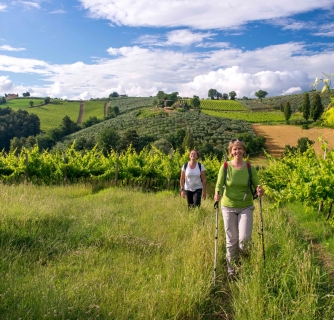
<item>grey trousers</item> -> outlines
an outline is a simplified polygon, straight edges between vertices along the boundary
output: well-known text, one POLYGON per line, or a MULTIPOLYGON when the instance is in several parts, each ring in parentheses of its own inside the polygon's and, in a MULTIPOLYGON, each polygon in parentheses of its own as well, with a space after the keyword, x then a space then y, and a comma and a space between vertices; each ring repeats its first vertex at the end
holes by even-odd
POLYGON ((236 272, 235 267, 239 257, 239 253, 248 253, 251 245, 251 241, 253 224, 253 216, 254 206, 243 208, 238 208, 222 207, 222 212, 223 218, 226 237, 226 258, 228 270, 228 274, 233 274, 236 272))

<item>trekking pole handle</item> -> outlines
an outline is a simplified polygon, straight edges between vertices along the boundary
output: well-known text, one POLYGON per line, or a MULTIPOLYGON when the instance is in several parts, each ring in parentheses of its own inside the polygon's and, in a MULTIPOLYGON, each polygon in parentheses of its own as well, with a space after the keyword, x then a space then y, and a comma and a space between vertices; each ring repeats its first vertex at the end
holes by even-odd
MULTIPOLYGON (((214 205, 214 208, 217 209, 218 207, 219 201, 216 201, 214 205)), ((218 192, 218 196, 220 194, 219 190, 218 192)))

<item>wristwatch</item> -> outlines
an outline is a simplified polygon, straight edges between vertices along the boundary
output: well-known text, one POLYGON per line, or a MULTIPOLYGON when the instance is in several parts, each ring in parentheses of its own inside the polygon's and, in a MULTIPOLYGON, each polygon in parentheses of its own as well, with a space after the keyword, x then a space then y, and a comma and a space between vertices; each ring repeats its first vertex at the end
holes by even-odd
POLYGON ((184 189, 182 186, 180 189, 180 192, 185 190, 184 189))

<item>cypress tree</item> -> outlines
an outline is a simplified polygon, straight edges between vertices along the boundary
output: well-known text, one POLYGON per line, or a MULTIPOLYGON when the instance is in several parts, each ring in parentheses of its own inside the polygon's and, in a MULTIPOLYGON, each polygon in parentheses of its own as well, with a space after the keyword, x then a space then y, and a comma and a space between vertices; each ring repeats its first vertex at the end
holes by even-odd
POLYGON ((322 104, 320 95, 317 93, 316 93, 312 96, 312 100, 310 114, 313 120, 315 121, 319 119, 323 113, 324 112, 324 108, 322 104))
POLYGON ((292 114, 291 106, 289 102, 290 101, 287 101, 284 107, 284 115, 287 123, 290 118, 292 114))
POLYGON ((310 111, 311 107, 309 95, 310 94, 306 93, 305 92, 302 106, 303 116, 303 117, 306 121, 307 122, 310 116, 310 111))

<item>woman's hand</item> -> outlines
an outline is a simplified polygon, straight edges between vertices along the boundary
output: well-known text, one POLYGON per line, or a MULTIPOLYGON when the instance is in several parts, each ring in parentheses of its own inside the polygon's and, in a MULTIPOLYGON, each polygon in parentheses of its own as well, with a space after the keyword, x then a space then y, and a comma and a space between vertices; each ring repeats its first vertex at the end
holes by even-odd
POLYGON ((216 202, 219 202, 221 197, 220 194, 215 194, 214 199, 216 202))
POLYGON ((259 196, 260 197, 264 195, 264 190, 259 184, 256 189, 258 197, 259 196))

